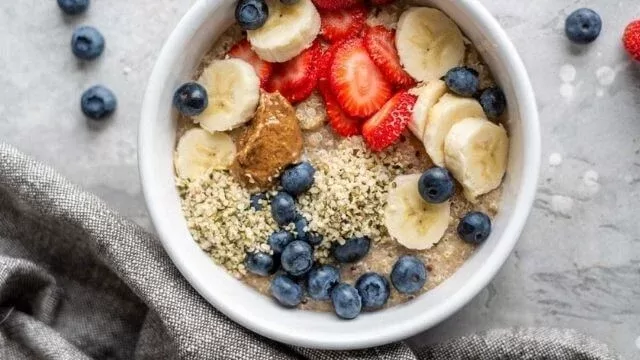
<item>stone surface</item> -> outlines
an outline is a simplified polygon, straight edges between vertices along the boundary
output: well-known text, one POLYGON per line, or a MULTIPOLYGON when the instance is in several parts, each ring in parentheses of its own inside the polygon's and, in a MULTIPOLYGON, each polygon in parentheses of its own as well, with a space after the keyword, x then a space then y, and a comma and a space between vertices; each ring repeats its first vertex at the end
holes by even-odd
MULTIPOLYGON (((640 15, 640 7, 635 0, 603 1, 540 0, 533 2, 515 2, 511 0, 482 0, 511 36, 528 67, 538 98, 542 130, 543 158, 539 193, 531 216, 517 249, 492 283, 464 309, 439 326, 412 339, 415 345, 496 327, 523 326, 573 327, 607 342, 629 359, 640 358, 640 228, 637 210, 640 204, 640 66, 629 61, 622 50, 619 37, 627 22, 640 15), (593 7, 604 17, 603 35, 591 46, 572 47, 563 36, 564 17, 579 6, 593 7)), ((136 165, 136 132, 143 92, 155 58, 169 32, 194 0, 93 1, 88 13, 77 18, 63 17, 53 0, 0 1, 0 129, 1 138, 53 166, 75 182, 96 193, 143 226, 150 228, 141 194, 136 165), (101 124, 87 122, 79 110, 80 92, 96 83, 106 84, 118 94, 119 108, 115 117, 101 124), (93 24, 103 31, 107 42, 105 54, 94 63, 82 64, 72 56, 69 45, 72 29, 78 24, 93 24)))

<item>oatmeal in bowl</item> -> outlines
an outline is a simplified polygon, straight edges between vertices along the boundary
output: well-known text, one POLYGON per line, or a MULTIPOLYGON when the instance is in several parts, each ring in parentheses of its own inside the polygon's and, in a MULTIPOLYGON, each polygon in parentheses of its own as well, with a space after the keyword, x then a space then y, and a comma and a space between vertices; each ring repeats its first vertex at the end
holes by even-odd
POLYGON ((490 235, 492 218, 500 211, 501 185, 507 168, 509 143, 506 97, 472 43, 463 34, 454 21, 438 9, 396 1, 367 4, 351 0, 239 0, 235 11, 236 21, 215 41, 190 81, 175 92, 174 104, 180 115, 174 162, 182 210, 193 240, 218 265, 239 280, 284 306, 314 311, 331 311, 344 320, 406 302, 439 285, 452 275, 490 235))

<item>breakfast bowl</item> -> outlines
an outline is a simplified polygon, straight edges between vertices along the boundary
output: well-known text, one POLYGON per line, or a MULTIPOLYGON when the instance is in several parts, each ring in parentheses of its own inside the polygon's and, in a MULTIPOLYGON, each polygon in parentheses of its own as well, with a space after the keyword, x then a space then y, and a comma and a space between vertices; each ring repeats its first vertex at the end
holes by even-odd
POLYGON ((407 338, 436 325, 464 306, 490 282, 512 251, 524 226, 535 196, 540 158, 540 137, 535 98, 526 70, 514 47, 498 23, 477 0, 436 0, 419 2, 415 5, 437 8, 450 17, 474 46, 490 69, 496 82, 504 92, 508 106, 508 120, 504 123, 509 133, 509 154, 498 211, 493 220, 491 234, 450 277, 429 291, 409 301, 374 312, 368 312, 351 321, 342 320, 329 313, 285 308, 236 279, 210 258, 193 239, 183 213, 180 195, 175 182, 174 154, 179 128, 179 115, 173 107, 174 91, 194 76, 203 58, 220 35, 234 23, 235 0, 199 0, 182 19, 165 44, 151 75, 143 104, 139 135, 139 166, 143 191, 150 217, 165 250, 181 273, 203 298, 235 322, 263 336, 291 345, 323 349, 354 349, 375 346, 407 338))

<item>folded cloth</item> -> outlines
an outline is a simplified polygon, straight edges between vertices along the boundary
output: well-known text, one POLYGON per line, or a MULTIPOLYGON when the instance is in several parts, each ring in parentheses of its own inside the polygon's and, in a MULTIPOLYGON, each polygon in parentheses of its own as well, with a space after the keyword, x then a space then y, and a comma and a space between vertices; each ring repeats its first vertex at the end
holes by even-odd
POLYGON ((377 359, 617 359, 606 346, 572 331, 544 329, 498 330, 416 350, 399 343, 361 351, 335 352, 289 347, 261 337, 239 326, 217 311, 196 293, 174 267, 154 236, 112 211, 98 198, 69 183, 50 168, 34 161, 7 144, 0 144, 0 359, 7 359, 284 359, 316 359, 320 360, 377 359))

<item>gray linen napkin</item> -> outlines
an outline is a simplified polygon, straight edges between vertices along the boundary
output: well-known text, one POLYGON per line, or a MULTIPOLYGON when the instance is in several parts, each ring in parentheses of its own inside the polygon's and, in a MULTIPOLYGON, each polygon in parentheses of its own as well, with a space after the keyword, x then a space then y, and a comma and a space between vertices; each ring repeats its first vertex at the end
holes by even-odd
POLYGON ((50 168, 34 161, 8 145, 0 144, 0 359, 272 359, 408 359, 618 359, 606 346, 570 330, 536 329, 495 330, 485 334, 470 336, 415 351, 401 343, 360 351, 332 352, 289 347, 261 337, 233 323, 203 300, 180 275, 154 237, 108 208, 101 200, 71 184, 50 168))

